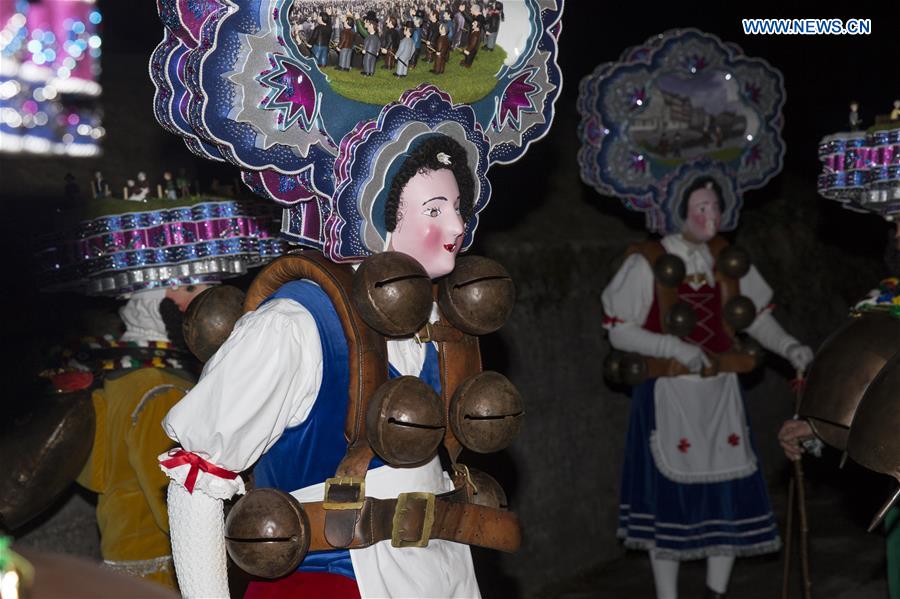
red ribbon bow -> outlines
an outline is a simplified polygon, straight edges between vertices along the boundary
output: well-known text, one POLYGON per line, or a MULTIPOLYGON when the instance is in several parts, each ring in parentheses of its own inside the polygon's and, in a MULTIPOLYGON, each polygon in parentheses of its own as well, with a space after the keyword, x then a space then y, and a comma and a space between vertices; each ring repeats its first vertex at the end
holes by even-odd
POLYGON ((238 474, 211 464, 196 454, 180 449, 169 451, 170 458, 159 463, 166 468, 174 468, 185 464, 189 464, 190 468, 184 484, 187 491, 192 494, 200 470, 207 473, 224 479, 231 480, 237 478, 238 474))

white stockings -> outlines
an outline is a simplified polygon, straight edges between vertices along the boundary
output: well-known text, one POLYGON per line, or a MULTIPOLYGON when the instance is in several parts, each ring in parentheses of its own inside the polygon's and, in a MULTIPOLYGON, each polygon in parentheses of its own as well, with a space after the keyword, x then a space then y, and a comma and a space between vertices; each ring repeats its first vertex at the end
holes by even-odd
MULTIPOLYGON (((656 557, 654 553, 650 551, 650 559, 656 590, 657 599, 677 599, 678 595, 677 586, 679 566, 679 561, 656 557)), ((706 586, 717 593, 723 594, 726 592, 735 556, 709 556, 707 560, 706 586)))

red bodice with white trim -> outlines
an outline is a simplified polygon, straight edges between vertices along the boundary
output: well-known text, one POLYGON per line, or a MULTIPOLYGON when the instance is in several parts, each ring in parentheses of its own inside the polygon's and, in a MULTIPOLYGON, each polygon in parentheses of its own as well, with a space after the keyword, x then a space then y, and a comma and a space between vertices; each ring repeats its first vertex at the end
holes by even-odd
MULTIPOLYGON (((696 290, 686 283, 682 283, 677 290, 678 299, 686 302, 692 306, 697 316, 697 323, 691 334, 683 339, 698 345, 705 351, 712 354, 721 354, 732 348, 732 340, 725 328, 722 312, 721 290, 718 284, 711 288, 706 282, 700 288, 696 290)), ((643 328, 655 333, 663 332, 658 296, 654 292, 654 299, 643 328)))

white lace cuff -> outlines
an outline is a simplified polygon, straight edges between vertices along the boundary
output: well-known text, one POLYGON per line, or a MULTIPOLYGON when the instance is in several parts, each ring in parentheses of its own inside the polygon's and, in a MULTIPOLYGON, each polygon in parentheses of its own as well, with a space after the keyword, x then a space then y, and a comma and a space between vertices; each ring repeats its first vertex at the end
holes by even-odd
POLYGON ((161 470, 172 480, 192 493, 198 489, 210 497, 225 500, 232 498, 236 494, 244 494, 246 491, 243 479, 238 474, 218 467, 197 455, 180 449, 176 449, 162 454, 158 458, 161 470))

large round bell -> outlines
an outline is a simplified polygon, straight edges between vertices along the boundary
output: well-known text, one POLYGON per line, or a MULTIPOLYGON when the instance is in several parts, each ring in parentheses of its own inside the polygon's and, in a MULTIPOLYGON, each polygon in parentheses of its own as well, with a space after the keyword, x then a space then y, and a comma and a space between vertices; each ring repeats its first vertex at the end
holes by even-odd
POLYGON ((729 278, 739 279, 746 275, 750 268, 751 262, 749 254, 743 249, 737 246, 729 245, 721 250, 716 260, 716 269, 729 278))
POLYGON ((639 354, 627 353, 622 358, 620 364, 620 375, 623 383, 628 386, 635 387, 643 383, 648 378, 648 367, 645 358, 639 354))
POLYGON ((446 427, 443 404, 431 386, 416 377, 402 376, 387 381, 377 389, 369 403, 366 419, 366 432, 370 447, 386 462, 392 466, 399 467, 418 465, 430 460, 435 454, 443 439, 446 427))
POLYGON ((351 294, 354 304, 363 320, 371 327, 384 335, 398 337, 414 334, 427 322, 433 301, 431 281, 421 264, 413 258, 400 252, 384 252, 371 256, 361 263, 353 278, 351 294))
POLYGON ((766 354, 765 350, 760 343, 748 335, 744 334, 735 338, 734 350, 743 353, 750 355, 754 359, 755 367, 759 367, 763 363, 766 354))
POLYGON ((846 448, 848 431, 861 400, 875 377, 882 369, 891 357, 900 352, 900 321, 886 313, 866 312, 858 317, 850 319, 827 339, 818 351, 808 371, 798 415, 808 419, 816 434, 826 443, 842 450, 846 448))
POLYGON ((749 297, 738 295, 726 301, 723 311, 723 316, 727 324, 737 331, 740 331, 750 326, 756 318, 757 314, 756 306, 749 297))
POLYGON ((499 373, 491 371, 486 371, 474 375, 465 380, 457 389, 451 401, 449 413, 450 424, 454 434, 463 446, 478 453, 491 453, 502 450, 509 445, 519 432, 524 412, 522 399, 515 387, 506 377, 499 373))
POLYGON ((661 255, 655 262, 653 266, 654 275, 661 284, 668 287, 678 287, 684 279, 686 274, 686 267, 684 261, 679 257, 673 254, 666 253, 661 255))
POLYGON ((226 340, 231 333, 236 322, 242 316, 245 293, 232 285, 217 285, 204 290, 190 303, 183 322, 183 330, 185 341, 192 353, 202 362, 206 362, 226 340))
POLYGON ((439 304, 442 314, 457 328, 471 335, 484 335, 495 331, 502 327, 511 312, 515 299, 515 287, 509 274, 500 264, 493 260, 478 256, 465 256, 457 259, 454 270, 439 282, 439 304))
MULTIPOLYGON (((850 458, 865 467, 877 472, 889 475, 900 481, 900 410, 898 395, 900 388, 900 352, 898 352, 882 369, 869 386, 856 411, 849 433, 846 450, 850 458)), ((900 491, 898 489, 879 512, 869 529, 871 531, 900 498, 900 491)))
POLYGON ((469 467, 469 477, 474 486, 472 500, 473 503, 479 505, 496 509, 507 509, 508 503, 506 494, 502 487, 493 477, 482 471, 469 467))
POLYGON ((693 331, 697 322, 697 317, 696 312, 690 304, 684 301, 677 301, 668 310, 664 318, 665 329, 667 333, 680 337, 688 337, 693 331))
POLYGON ((603 364, 603 375, 606 380, 613 384, 621 384, 623 383, 621 375, 621 360, 624 355, 622 352, 612 349, 606 357, 603 364))
POLYGON ((231 559, 247 573, 266 578, 277 578, 294 572, 307 554, 311 537, 308 517, 298 501, 292 496, 280 490, 269 488, 261 488, 250 491, 233 506, 226 519, 225 526, 226 548, 231 559))
POLYGON ((869 469, 892 476, 900 481, 900 410, 900 352, 898 352, 881 370, 868 387, 858 406, 851 424, 846 449, 849 456, 855 461, 869 469))

